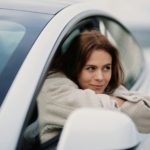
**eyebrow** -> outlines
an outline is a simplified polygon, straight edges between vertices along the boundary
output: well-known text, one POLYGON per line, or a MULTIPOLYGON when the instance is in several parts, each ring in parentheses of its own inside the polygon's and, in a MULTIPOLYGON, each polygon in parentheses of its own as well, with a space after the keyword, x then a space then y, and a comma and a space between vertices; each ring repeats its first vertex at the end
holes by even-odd
MULTIPOLYGON (((111 66, 113 64, 109 63, 107 64, 103 65, 105 66, 111 66)), ((88 64, 84 66, 95 66, 96 68, 96 66, 91 64, 88 64)))
POLYGON ((103 66, 109 66, 113 65, 109 63, 105 65, 103 66))

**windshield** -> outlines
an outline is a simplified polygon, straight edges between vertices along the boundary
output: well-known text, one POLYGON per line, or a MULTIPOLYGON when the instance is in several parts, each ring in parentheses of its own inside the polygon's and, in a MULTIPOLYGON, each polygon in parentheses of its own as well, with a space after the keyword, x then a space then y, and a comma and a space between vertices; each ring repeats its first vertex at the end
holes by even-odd
POLYGON ((0 9, 0 107, 3 102, 11 85, 19 70, 28 53, 32 47, 34 43, 45 26, 53 16, 48 14, 43 14, 31 12, 20 11, 10 10, 0 9))
POLYGON ((26 31, 25 27, 17 23, 6 21, 0 20, 0 74, 7 63, 9 59, 13 53, 23 37, 26 31))

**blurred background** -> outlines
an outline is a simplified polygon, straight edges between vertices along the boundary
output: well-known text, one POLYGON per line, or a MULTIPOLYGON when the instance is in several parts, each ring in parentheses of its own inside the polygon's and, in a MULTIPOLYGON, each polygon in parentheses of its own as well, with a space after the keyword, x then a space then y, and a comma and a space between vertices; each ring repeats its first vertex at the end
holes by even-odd
POLYGON ((95 4, 101 8, 103 10, 109 13, 117 18, 128 28, 129 28, 132 33, 133 33, 137 40, 140 44, 142 48, 146 50, 149 49, 150 49, 150 0, 70 0, 73 2, 89 2, 95 4))

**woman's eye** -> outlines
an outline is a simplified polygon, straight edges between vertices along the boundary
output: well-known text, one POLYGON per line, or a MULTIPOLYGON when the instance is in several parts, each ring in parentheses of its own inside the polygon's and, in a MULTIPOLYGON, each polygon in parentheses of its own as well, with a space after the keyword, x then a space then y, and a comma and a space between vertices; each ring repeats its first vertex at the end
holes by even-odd
POLYGON ((92 71, 96 68, 93 67, 88 67, 87 70, 92 71))
POLYGON ((111 70, 111 66, 108 66, 104 67, 104 69, 105 71, 110 70, 111 70))

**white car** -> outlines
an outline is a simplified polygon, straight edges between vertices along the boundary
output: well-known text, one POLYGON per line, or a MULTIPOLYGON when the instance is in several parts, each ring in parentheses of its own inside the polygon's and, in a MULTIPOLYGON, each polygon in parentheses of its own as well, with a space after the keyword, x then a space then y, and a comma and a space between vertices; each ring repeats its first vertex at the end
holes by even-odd
POLYGON ((47 72, 53 60, 64 52, 72 39, 78 34, 85 30, 96 29, 108 37, 113 44, 119 49, 123 66, 125 71, 125 78, 124 85, 130 90, 135 90, 143 92, 147 94, 150 90, 149 86, 150 80, 150 75, 148 75, 147 65, 140 46, 127 28, 117 20, 106 12, 101 11, 99 7, 86 3, 79 3, 47 1, 37 1, 33 0, 27 1, 5 1, 1 0, 0 3, 0 103, 1 107, 0 114, 0 149, 4 150, 43 149, 47 149, 52 150, 56 149, 59 140, 56 136, 55 140, 51 141, 45 146, 41 146, 37 144, 30 147, 25 139, 23 135, 26 127, 36 120, 38 116, 37 109, 36 98, 44 81, 47 72))

